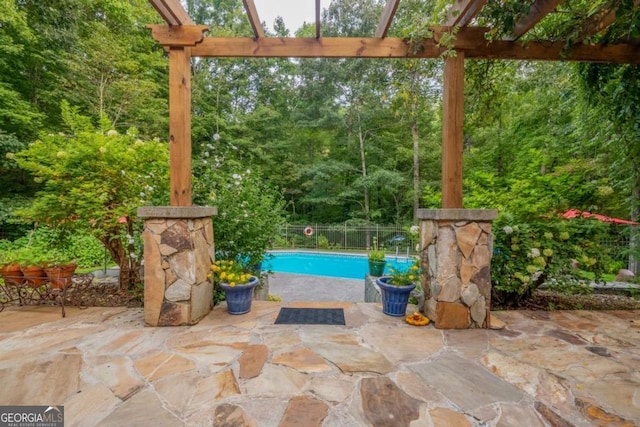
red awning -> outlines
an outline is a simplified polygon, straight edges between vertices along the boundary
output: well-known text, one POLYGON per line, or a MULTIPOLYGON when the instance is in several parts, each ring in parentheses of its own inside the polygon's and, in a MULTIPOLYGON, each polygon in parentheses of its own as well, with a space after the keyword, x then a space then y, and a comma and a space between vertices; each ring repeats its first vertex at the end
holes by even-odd
POLYGON ((565 218, 570 219, 578 217, 590 218, 594 218, 604 222, 614 223, 615 224, 636 225, 640 225, 640 223, 628 220, 610 217, 604 215, 589 213, 591 212, 582 211, 575 209, 571 209, 560 215, 565 218))

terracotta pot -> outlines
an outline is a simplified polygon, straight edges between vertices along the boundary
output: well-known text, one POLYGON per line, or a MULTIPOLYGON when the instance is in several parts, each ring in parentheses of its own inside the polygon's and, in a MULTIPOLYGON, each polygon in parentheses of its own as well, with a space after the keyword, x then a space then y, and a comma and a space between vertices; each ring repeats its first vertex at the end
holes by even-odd
POLYGON ((9 264, 0 266, 0 274, 4 279, 5 285, 10 286, 18 286, 22 284, 24 277, 19 264, 9 264))
POLYGON ((48 282, 46 274, 42 266, 29 266, 21 268, 24 278, 30 286, 35 288, 40 286, 48 282))
POLYGON ((53 289, 64 289, 69 286, 72 282, 72 278, 77 267, 77 265, 73 263, 70 264, 46 268, 45 272, 53 289))

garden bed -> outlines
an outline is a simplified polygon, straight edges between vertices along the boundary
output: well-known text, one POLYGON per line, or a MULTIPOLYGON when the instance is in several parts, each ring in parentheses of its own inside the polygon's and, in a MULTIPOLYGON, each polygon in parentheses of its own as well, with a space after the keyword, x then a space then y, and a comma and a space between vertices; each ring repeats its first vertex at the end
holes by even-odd
POLYGON ((518 307, 498 307, 492 304, 492 309, 497 310, 504 309, 506 310, 523 309, 553 311, 556 310, 629 310, 640 309, 640 300, 629 296, 598 293, 593 293, 589 295, 568 295, 550 291, 538 290, 533 296, 518 307))

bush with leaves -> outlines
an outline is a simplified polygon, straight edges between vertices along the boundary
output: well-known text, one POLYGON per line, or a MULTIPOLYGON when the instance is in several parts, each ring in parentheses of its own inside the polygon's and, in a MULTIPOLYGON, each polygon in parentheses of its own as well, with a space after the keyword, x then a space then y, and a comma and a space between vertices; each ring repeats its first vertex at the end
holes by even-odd
POLYGON ((284 204, 280 193, 263 179, 258 172, 253 171, 241 162, 236 160, 228 160, 215 156, 211 158, 205 155, 197 165, 194 183, 194 201, 200 205, 218 206, 218 216, 214 218, 214 229, 216 252, 216 257, 242 262, 247 268, 252 269, 261 264, 267 257, 267 250, 271 248, 279 233, 280 225, 284 223, 283 210, 284 204))
POLYGON ((168 149, 166 143, 139 140, 136 129, 131 129, 124 135, 112 129, 108 120, 104 117, 98 130, 93 126, 88 118, 81 116, 64 101, 62 105, 63 118, 70 132, 66 134, 46 134, 26 149, 12 156, 22 168, 28 170, 41 185, 31 205, 17 213, 38 223, 66 230, 87 230, 106 247, 111 257, 120 267, 120 285, 122 289, 131 289, 139 280, 140 253, 138 236, 141 229, 136 213, 138 207, 146 205, 166 205, 168 200, 168 149))
POLYGON ((595 220, 578 218, 572 220, 554 219, 542 219, 535 222, 516 224, 509 215, 502 215, 494 224, 494 255, 492 261, 493 300, 500 306, 517 306, 531 297, 534 291, 544 283, 548 288, 567 293, 587 293, 591 289, 581 276, 582 270, 593 273, 596 281, 602 281, 602 275, 608 262, 608 254, 599 240, 607 236, 608 225, 595 220))
POLYGON ((41 226, 29 231, 23 236, 12 241, 6 240, 0 240, 0 265, 3 259, 9 261, 16 261, 33 262, 27 257, 33 254, 37 254, 37 259, 45 263, 62 263, 75 262, 80 268, 100 266, 104 261, 104 249, 101 243, 86 230, 76 229, 72 232, 66 229, 41 226))

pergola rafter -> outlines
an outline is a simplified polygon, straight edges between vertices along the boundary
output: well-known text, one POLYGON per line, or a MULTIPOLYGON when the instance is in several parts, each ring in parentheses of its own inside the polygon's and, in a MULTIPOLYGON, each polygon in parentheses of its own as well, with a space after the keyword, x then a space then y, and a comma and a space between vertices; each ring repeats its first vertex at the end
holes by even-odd
MULTIPOLYGON (((620 2, 616 0, 611 0, 610 2, 604 5, 592 15, 589 18, 584 25, 577 39, 581 41, 604 31, 615 22, 618 9, 620 2)), ((638 7, 640 4, 640 0, 634 0, 634 7, 638 7)))
POLYGON ((375 38, 383 38, 387 36, 387 33, 397 9, 399 4, 400 0, 387 0, 386 4, 379 23, 375 33, 375 38))
POLYGON ((155 9, 168 25, 172 26, 189 25, 193 25, 194 23, 191 19, 178 0, 150 0, 150 2, 155 9))
POLYGON ((450 8, 447 13, 443 26, 460 26, 462 27, 468 25, 475 18, 488 0, 457 0, 450 8))
POLYGON ((318 40, 321 36, 321 2, 320 0, 316 0, 315 3, 315 23, 316 37, 318 40))
POLYGON ((255 4, 253 0, 243 0, 243 2, 248 18, 253 30, 255 39, 264 38, 264 31, 260 20, 258 14, 255 4))
POLYGON ((536 0, 531 6, 529 13, 516 22, 510 36, 505 39, 510 40, 516 40, 522 36, 532 28, 547 15, 555 10, 558 5, 565 0, 536 0))

